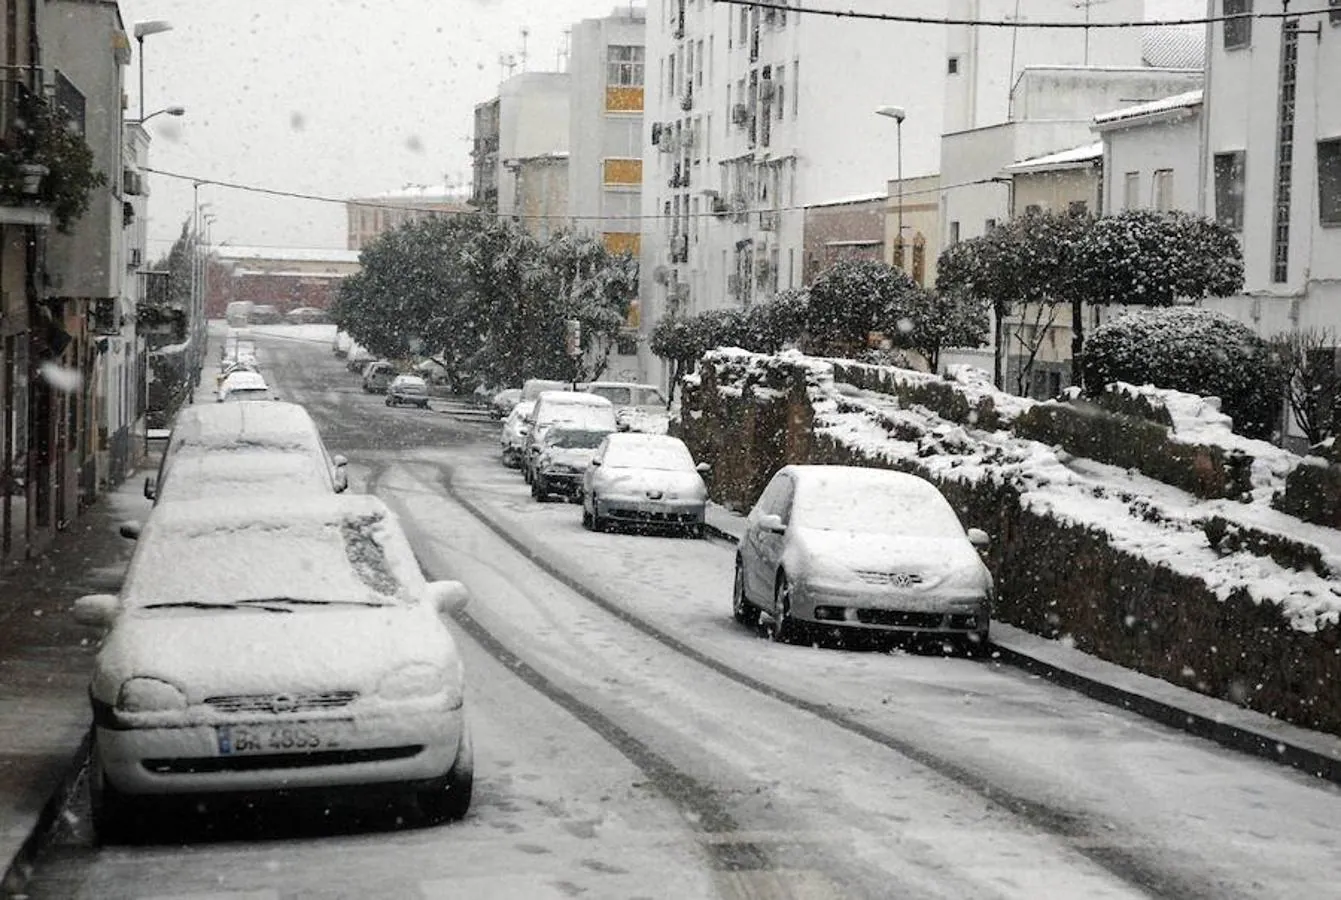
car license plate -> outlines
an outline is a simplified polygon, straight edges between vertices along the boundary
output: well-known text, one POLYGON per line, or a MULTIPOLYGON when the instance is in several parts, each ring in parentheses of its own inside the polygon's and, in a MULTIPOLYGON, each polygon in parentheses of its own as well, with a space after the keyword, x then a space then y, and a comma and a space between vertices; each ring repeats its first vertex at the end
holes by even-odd
POLYGON ((318 722, 253 723, 216 726, 218 751, 221 756, 294 752, 307 752, 341 748, 346 746, 352 734, 352 723, 347 721, 326 721, 318 722))

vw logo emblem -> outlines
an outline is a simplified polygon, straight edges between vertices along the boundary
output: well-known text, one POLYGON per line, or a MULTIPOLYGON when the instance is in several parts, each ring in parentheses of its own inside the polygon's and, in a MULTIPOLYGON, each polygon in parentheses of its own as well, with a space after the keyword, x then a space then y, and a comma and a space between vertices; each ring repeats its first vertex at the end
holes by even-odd
POLYGON ((913 582, 913 578, 909 574, 903 573, 896 573, 891 575, 891 581, 894 586, 905 588, 910 586, 913 582))
POLYGON ((270 701, 271 711, 276 714, 281 714, 293 712, 296 708, 297 704, 296 698, 288 694, 277 694, 272 697, 270 701))

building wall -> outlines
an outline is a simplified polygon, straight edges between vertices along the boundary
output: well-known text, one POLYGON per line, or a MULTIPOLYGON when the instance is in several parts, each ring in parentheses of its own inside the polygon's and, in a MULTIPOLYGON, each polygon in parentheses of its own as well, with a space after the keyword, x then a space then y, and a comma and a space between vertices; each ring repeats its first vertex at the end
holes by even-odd
MULTIPOLYGON (((945 131, 958 132, 995 124, 1010 119, 1010 94, 1024 67, 1037 64, 1109 66, 1139 65, 1141 60, 1141 29, 1110 29, 1086 32, 1082 30, 982 28, 951 26, 947 30, 945 59, 940 60, 937 71, 945 73, 945 131), (948 74, 950 56, 958 60, 958 73, 948 74)), ((1107 0, 1086 5, 1072 0, 1031 0, 1023 5, 1015 0, 949 0, 948 9, 951 18, 1008 21, 1018 15, 1020 20, 1063 21, 1140 21, 1143 17, 1143 0, 1107 0)))
POLYGON ((495 98, 475 106, 472 157, 472 181, 471 204, 479 209, 493 212, 497 210, 498 153, 500 136, 499 127, 500 100, 495 98))
POLYGON ((1124 127, 1107 127, 1100 131, 1104 146, 1104 210, 1116 213, 1128 207, 1125 198, 1127 174, 1134 174, 1137 181, 1138 208, 1153 208, 1154 171, 1172 170, 1172 209, 1199 213, 1201 206, 1201 118, 1199 105, 1175 120, 1140 121, 1124 127))
POLYGON ((1011 217, 1023 215, 1033 206, 1044 212, 1066 214, 1074 202, 1085 202, 1088 212, 1097 213, 1102 187, 1102 167, 1096 164, 1080 168, 1014 174, 1012 178, 1013 207, 1011 217))
POLYGON ((810 207, 804 211, 804 260, 802 284, 807 287, 817 276, 837 262, 850 259, 884 260, 886 199, 879 197, 867 201, 810 207))
MULTIPOLYGON (((525 228, 542 241, 568 227, 569 160, 565 155, 520 160, 513 171, 514 196, 507 205, 525 228)), ((500 205, 504 205, 504 198, 500 197, 500 205)))
POLYGON ((899 212, 901 203, 905 247, 902 267, 921 286, 932 287, 935 283, 937 262, 941 247, 940 208, 940 178, 937 174, 903 180, 902 191, 897 180, 888 182, 888 203, 885 216, 884 260, 892 265, 896 265, 895 239, 899 231, 899 212))
POLYGON ((516 213, 516 170, 514 161, 569 152, 570 77, 567 73, 529 72, 513 76, 502 83, 499 98, 499 146, 497 163, 495 167, 499 214, 510 215, 516 213))
POLYGON ((349 250, 360 251, 383 233, 394 230, 408 223, 422 221, 440 215, 453 215, 471 212, 473 207, 462 198, 444 193, 428 193, 415 192, 402 195, 390 194, 378 197, 354 198, 346 203, 347 223, 347 246, 349 250))

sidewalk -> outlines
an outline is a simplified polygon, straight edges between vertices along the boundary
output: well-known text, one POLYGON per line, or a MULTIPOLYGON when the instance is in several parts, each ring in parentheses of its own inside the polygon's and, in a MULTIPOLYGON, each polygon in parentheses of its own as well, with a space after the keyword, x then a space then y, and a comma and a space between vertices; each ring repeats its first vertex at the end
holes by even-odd
MULTIPOLYGON (((1121 707, 1161 723, 1213 741, 1234 750, 1266 758, 1341 784, 1341 738, 1291 725, 1271 717, 1099 659, 1060 642, 1041 637, 1000 622, 991 623, 991 644, 994 657, 1105 703, 1121 707)), ((710 502, 704 519, 709 534, 736 544, 744 532, 744 517, 710 502)))
POLYGON ((11 892, 33 848, 29 839, 45 832, 83 755, 90 722, 87 687, 98 632, 74 622, 71 604, 82 594, 117 591, 135 544, 117 534, 121 521, 144 518, 151 504, 142 497, 144 469, 130 475, 120 487, 102 496, 56 538, 47 554, 0 568, 0 862, 5 867, 0 896, 11 892))

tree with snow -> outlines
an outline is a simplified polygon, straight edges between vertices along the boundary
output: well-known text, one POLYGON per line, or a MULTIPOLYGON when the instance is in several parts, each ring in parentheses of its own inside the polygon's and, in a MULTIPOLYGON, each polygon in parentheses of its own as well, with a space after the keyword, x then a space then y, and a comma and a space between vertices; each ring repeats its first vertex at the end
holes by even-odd
POLYGON ((908 301, 908 296, 918 291, 918 287, 906 273, 882 262, 871 260, 842 260, 823 271, 810 286, 805 321, 807 350, 817 355, 851 357, 867 345, 869 335, 889 325, 892 311, 908 301))

